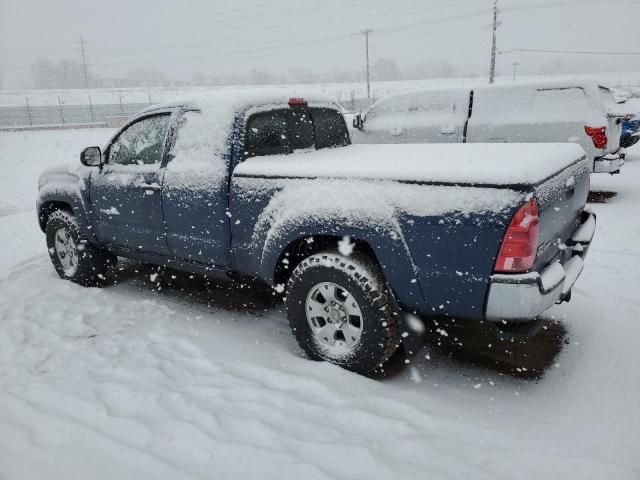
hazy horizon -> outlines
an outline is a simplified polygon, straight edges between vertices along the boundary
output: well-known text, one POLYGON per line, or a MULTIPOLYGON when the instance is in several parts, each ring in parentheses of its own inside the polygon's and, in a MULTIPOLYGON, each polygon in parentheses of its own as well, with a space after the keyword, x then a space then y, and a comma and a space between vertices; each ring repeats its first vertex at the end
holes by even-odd
MULTIPOLYGON (((255 0, 238 0, 234 4, 193 0, 188 6, 167 0, 141 0, 130 4, 121 0, 104 3, 90 3, 73 0, 45 3, 35 0, 0 0, 0 77, 3 89, 33 87, 32 66, 38 59, 81 61, 79 35, 84 37, 88 65, 92 75, 105 78, 124 78, 136 69, 156 70, 171 80, 188 81, 196 75, 226 77, 258 70, 274 75, 305 71, 317 73, 363 72, 365 68, 363 29, 370 28, 370 57, 372 65, 381 59, 392 60, 403 73, 421 65, 423 70, 431 65, 450 65, 456 75, 484 75, 488 72, 491 40, 492 0, 406 0, 393 4, 380 0, 355 0, 345 3, 338 0, 310 1, 279 0, 266 3, 255 0)), ((629 0, 608 1, 576 0, 541 1, 529 0, 499 0, 499 15, 497 71, 499 75, 510 75, 515 61, 520 74, 640 71, 640 55, 602 55, 518 52, 513 49, 524 49, 638 53, 640 49, 640 30, 636 27, 640 12, 640 2, 629 0)))

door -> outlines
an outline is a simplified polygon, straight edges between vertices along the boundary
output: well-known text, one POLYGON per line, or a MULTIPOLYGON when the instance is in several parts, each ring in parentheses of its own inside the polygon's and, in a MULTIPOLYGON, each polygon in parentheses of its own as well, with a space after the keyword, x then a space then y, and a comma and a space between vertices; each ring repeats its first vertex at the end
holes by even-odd
POLYGON ((169 251, 166 240, 166 231, 162 213, 161 192, 164 171, 163 164, 166 143, 171 117, 171 113, 163 113, 142 118, 121 131, 108 147, 105 153, 106 163, 102 169, 93 173, 91 178, 90 195, 93 211, 93 218, 97 236, 100 242, 119 248, 160 255, 169 255, 169 251))
POLYGON ((230 245, 230 229, 229 222, 239 221, 228 212, 228 154, 225 139, 221 139, 215 127, 206 121, 198 111, 186 111, 180 119, 174 145, 170 152, 164 179, 162 196, 164 213, 167 229, 167 242, 173 256, 182 261, 198 263, 217 268, 223 268, 227 265, 230 245))

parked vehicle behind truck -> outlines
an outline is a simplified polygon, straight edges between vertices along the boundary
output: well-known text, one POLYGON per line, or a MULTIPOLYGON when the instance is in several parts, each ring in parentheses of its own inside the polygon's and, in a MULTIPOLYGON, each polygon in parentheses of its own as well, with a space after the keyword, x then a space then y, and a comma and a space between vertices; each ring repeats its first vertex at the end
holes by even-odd
POLYGON ((622 148, 629 148, 637 143, 640 139, 640 119, 637 114, 627 114, 624 119, 622 126, 622 132, 620 140, 620 144, 622 148))
POLYGON ((430 89, 398 94, 383 98, 352 120, 356 130, 353 134, 353 143, 462 143, 565 142, 579 143, 586 151, 592 173, 618 173, 625 160, 619 154, 622 121, 625 114, 621 113, 609 88, 588 82, 566 82, 562 83, 532 83, 464 88, 430 89))
POLYGON ((263 280, 284 294, 291 329, 308 357, 333 363, 364 374, 383 364, 399 346, 402 312, 506 323, 530 321, 556 303, 568 300, 595 231, 595 217, 583 209, 589 188, 589 166, 581 147, 569 144, 507 145, 351 145, 340 107, 323 98, 283 98, 282 93, 257 93, 205 95, 165 103, 145 110, 131 120, 103 148, 89 147, 81 153, 81 166, 46 171, 39 180, 38 221, 46 239, 51 260, 60 277, 88 286, 101 282, 120 256, 224 278, 251 277, 263 280))

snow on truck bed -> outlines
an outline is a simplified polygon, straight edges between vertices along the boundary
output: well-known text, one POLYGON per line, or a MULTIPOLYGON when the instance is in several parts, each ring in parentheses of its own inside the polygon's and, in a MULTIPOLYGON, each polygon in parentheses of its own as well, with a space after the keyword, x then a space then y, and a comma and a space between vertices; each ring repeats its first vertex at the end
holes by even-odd
POLYGON ((466 144, 424 145, 396 144, 392 145, 352 145, 347 147, 305 152, 298 152, 294 155, 255 157, 240 164, 234 171, 235 176, 261 176, 349 178, 431 182, 438 183, 492 185, 506 185, 537 184, 586 156, 584 150, 576 144, 466 144))

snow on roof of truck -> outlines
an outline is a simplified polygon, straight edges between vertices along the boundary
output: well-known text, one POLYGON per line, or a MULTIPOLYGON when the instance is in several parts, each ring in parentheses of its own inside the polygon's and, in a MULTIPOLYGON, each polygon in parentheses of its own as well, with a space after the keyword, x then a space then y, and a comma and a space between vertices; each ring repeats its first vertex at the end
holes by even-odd
POLYGON ((558 91, 574 89, 580 89, 584 91, 586 95, 598 102, 602 103, 605 97, 600 94, 611 94, 610 101, 615 104, 611 89, 606 85, 593 80, 578 79, 568 80, 554 80, 533 80, 510 84, 503 84, 485 85, 474 88, 474 91, 479 92, 498 92, 496 93, 524 91, 528 92, 545 91, 558 91))
POLYGON ((376 102, 367 109, 367 113, 374 111, 386 114, 396 112, 402 109, 414 111, 423 111, 429 109, 433 103, 440 100, 444 102, 453 98, 468 96, 472 88, 468 87, 453 87, 445 88, 439 87, 437 88, 426 88, 394 94, 384 97, 376 102))
POLYGON ((225 89, 204 93, 186 95, 151 106, 139 113, 139 116, 163 109, 179 107, 191 108, 199 110, 202 116, 190 130, 189 134, 192 138, 193 143, 197 141, 199 147, 206 148, 220 155, 225 152, 229 136, 236 118, 236 114, 246 109, 254 107, 258 108, 271 105, 286 106, 291 98, 303 98, 311 105, 320 105, 335 108, 342 112, 342 108, 328 97, 285 87, 281 88, 270 87, 270 88, 225 89))
POLYGON ((163 108, 180 107, 196 108, 205 111, 215 111, 233 114, 247 107, 266 105, 276 105, 281 104, 286 105, 290 98, 305 98, 309 104, 329 104, 341 110, 339 106, 329 97, 312 93, 307 93, 287 87, 280 88, 270 87, 271 88, 223 89, 204 93, 192 94, 178 97, 147 108, 145 112, 163 108))
POLYGON ((481 121, 493 124, 517 123, 521 120, 531 121, 537 119, 542 123, 571 118, 592 122, 603 122, 603 115, 619 115, 619 109, 609 88, 594 81, 576 79, 574 80, 548 81, 529 81, 515 84, 489 85, 474 89, 474 117, 471 121, 481 121))
POLYGON ((591 79, 578 77, 574 79, 542 80, 527 80, 511 84, 478 85, 474 87, 461 87, 457 86, 451 87, 423 88, 386 96, 372 105, 367 111, 382 110, 386 113, 390 110, 415 107, 419 110, 421 106, 426 107, 431 102, 437 101, 439 98, 450 99, 465 93, 469 94, 472 90, 477 93, 480 100, 487 94, 521 96, 533 95, 536 91, 554 91, 566 90, 575 88, 583 90, 587 96, 601 106, 609 113, 617 113, 616 103, 612 91, 606 83, 591 79))

